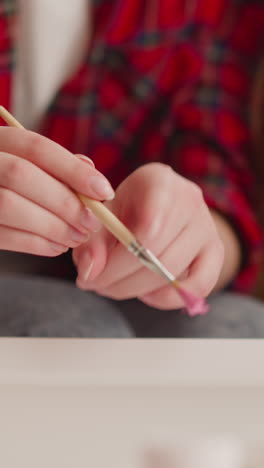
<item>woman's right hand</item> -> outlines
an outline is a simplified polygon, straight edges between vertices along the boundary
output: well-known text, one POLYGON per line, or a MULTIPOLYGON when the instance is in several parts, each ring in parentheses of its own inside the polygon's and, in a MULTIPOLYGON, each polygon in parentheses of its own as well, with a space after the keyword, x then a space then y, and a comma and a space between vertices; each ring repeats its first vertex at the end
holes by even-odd
POLYGON ((28 253, 45 256, 57 256, 69 249, 79 245, 87 239, 89 232, 98 230, 100 226, 98 221, 90 211, 85 208, 74 192, 79 192, 94 199, 103 200, 113 198, 114 192, 106 178, 94 168, 93 164, 89 158, 77 157, 59 145, 44 137, 26 130, 6 127, 0 127, 0 249, 28 253))

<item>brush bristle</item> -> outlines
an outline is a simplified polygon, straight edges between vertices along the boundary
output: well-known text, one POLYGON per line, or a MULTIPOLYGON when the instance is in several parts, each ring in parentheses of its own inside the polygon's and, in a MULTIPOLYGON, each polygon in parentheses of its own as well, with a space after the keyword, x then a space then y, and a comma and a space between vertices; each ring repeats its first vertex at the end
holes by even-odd
POLYGON ((175 281, 171 284, 173 284, 184 303, 186 309, 189 315, 192 317, 200 315, 205 315, 209 312, 209 307, 205 299, 194 296, 193 294, 181 287, 181 286, 178 281, 175 281))

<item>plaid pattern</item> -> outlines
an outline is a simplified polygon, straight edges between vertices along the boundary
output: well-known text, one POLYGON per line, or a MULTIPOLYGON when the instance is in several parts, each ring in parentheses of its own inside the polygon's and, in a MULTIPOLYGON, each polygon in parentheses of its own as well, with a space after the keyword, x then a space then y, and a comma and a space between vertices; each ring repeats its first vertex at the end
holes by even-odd
MULTIPOLYGON (((76 153, 84 153, 92 157, 98 169, 108 176, 115 187, 138 166, 153 161, 160 161, 171 165, 175 170, 202 186, 207 204, 224 214, 238 231, 243 245, 244 256, 241 270, 232 286, 241 291, 249 290, 253 284, 260 259, 262 239, 252 208, 254 201, 254 181, 249 132, 248 113, 251 86, 260 50, 264 20, 264 6, 262 1, 248 0, 93 0, 93 36, 88 48, 86 58, 75 75, 62 88, 51 105, 40 131, 47 136, 76 153)), ((1 39, 0 44, 0 101, 8 105, 13 60, 10 21, 14 8, 14 1, 0 0, 1 39)))
POLYGON ((14 30, 16 7, 16 0, 0 0, 0 101, 3 106, 10 107, 10 95, 11 75, 14 63, 14 46, 13 48, 14 40, 14 30))

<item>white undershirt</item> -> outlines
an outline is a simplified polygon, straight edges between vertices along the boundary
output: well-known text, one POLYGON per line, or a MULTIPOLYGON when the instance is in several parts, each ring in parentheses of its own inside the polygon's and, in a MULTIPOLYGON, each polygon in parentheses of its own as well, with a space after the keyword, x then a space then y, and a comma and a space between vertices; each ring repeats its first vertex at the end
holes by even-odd
POLYGON ((17 64, 15 72, 12 94, 12 111, 18 120, 26 127, 32 129, 36 126, 59 88, 74 72, 82 60, 89 38, 90 25, 89 20, 89 0, 18 0, 20 9, 17 46, 17 64))

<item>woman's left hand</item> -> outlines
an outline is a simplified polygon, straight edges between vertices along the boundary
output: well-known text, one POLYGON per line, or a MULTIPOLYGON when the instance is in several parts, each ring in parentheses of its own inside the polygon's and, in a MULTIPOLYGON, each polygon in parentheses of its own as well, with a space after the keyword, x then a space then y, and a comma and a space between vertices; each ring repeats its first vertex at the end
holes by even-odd
MULTIPOLYGON (((224 248, 217 231, 215 223, 203 198, 200 188, 193 183, 179 175, 166 165, 155 163, 144 166, 132 173, 117 189, 115 199, 106 205, 114 212, 145 246, 149 248, 176 277, 181 279, 182 286, 199 297, 206 297, 212 290, 216 284, 222 268, 224 256, 224 248)), ((162 309, 176 309, 183 306, 182 301, 175 290, 162 279, 140 264, 106 229, 102 228, 98 233, 93 234, 88 242, 74 249, 73 258, 78 271, 77 285, 82 289, 93 291, 104 296, 119 300, 138 298, 150 306, 162 309)))

